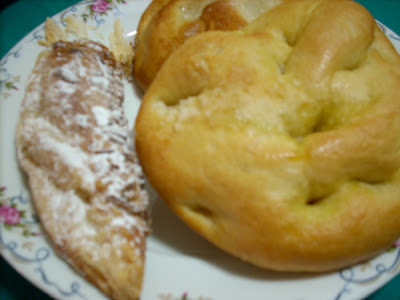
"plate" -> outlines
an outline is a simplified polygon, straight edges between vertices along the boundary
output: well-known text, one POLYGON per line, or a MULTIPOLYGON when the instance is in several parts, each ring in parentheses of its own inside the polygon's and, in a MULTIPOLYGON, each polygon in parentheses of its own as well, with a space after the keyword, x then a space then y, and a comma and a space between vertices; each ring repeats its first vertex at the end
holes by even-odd
MULTIPOLYGON (((142 299, 147 300, 223 300, 308 299, 330 299, 343 300, 364 298, 385 284, 400 272, 400 242, 375 259, 353 267, 326 274, 291 274, 265 271, 240 261, 224 253, 188 229, 157 197, 153 194, 153 232, 148 241, 147 257, 142 299)), ((58 299, 107 299, 98 290, 76 273, 53 252, 41 229, 31 203, 25 179, 18 167, 15 153, 14 132, 27 78, 38 53, 44 49, 37 42, 44 38, 44 23, 27 35, 8 52, 0 62, 0 130, 1 136, 0 159, 1 163, 0 184, 0 253, 20 274, 51 296, 58 299)), ((88 24, 90 38, 108 44, 108 36, 112 32, 115 20, 119 18, 127 37, 133 41, 138 20, 151 0, 135 0, 127 1, 116 0, 112 1, 88 1, 80 2, 52 17, 62 29, 66 26, 64 18, 72 14, 88 24)), ((126 111, 132 127, 140 102, 140 96, 131 83, 125 82, 126 111)), ((400 52, 400 37, 378 21, 379 25, 400 52)))

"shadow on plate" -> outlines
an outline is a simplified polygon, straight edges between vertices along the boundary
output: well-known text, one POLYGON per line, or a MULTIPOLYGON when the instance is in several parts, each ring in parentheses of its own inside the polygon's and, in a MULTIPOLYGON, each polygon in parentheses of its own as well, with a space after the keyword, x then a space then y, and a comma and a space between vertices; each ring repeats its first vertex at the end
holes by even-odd
POLYGON ((149 250, 169 255, 186 256, 199 259, 209 265, 229 274, 249 278, 253 280, 267 280, 271 281, 292 280, 302 280, 315 278, 322 274, 308 273, 297 273, 279 272, 267 270, 254 266, 228 254, 218 248, 189 228, 183 221, 179 219, 165 203, 151 190, 151 197, 153 202, 152 213, 152 223, 153 231, 150 237, 151 241, 149 250))

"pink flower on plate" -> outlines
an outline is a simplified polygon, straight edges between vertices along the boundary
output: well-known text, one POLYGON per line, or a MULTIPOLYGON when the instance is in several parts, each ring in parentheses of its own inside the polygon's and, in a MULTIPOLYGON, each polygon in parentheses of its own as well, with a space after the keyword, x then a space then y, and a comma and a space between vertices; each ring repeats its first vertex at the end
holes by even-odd
POLYGON ((94 13, 103 13, 107 11, 109 7, 109 3, 105 0, 97 0, 92 4, 91 9, 94 13))
POLYGON ((0 222, 9 225, 15 225, 19 223, 20 221, 21 216, 19 211, 15 208, 11 206, 7 205, 1 205, 0 208, 0 222))

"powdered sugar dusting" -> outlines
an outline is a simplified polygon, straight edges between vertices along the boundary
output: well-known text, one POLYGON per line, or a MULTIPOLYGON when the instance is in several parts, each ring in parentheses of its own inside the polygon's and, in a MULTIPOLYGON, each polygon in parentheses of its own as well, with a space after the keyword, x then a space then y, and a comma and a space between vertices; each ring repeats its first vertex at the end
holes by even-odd
POLYGON ((76 68, 73 63, 72 65, 71 63, 69 64, 64 64, 61 68, 57 68, 56 71, 62 78, 64 81, 72 83, 77 83, 79 79, 79 78, 74 70, 76 68))
POLYGON ((99 106, 96 106, 92 107, 92 112, 96 120, 98 126, 107 126, 110 116, 110 111, 103 107, 99 106))
MULTIPOLYGON (((122 245, 129 245, 133 255, 144 256, 144 240, 148 232, 148 214, 149 200, 143 188, 143 175, 135 154, 130 146, 128 122, 123 113, 123 74, 109 52, 99 44, 88 41, 77 43, 57 42, 50 53, 39 59, 32 75, 23 104, 17 137, 18 155, 22 165, 29 172, 32 166, 40 166, 45 175, 42 180, 48 186, 43 188, 53 191, 45 216, 44 225, 56 223, 58 229, 47 228, 54 241, 62 247, 77 247, 84 247, 93 261, 112 254, 120 257, 124 253, 118 248, 122 245)), ((42 199, 33 199, 39 203, 42 199)))

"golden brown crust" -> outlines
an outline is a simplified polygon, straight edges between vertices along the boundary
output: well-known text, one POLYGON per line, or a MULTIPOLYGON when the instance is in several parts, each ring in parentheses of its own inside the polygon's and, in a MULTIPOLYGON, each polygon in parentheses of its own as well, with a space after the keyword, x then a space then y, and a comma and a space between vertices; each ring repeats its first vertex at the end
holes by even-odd
POLYGON ((123 109, 123 72, 113 56, 104 46, 90 41, 82 40, 75 42, 57 42, 49 49, 40 54, 29 80, 16 132, 17 153, 20 164, 27 175, 33 201, 44 229, 60 256, 91 282, 112 299, 139 299, 143 276, 146 241, 148 230, 148 199, 143 187, 142 171, 137 162, 136 155, 129 146, 129 131, 123 109))
POLYGON ((227 31, 240 29, 254 19, 263 12, 283 1, 280 0, 194 0, 153 0, 142 16, 138 28, 135 43, 135 52, 134 75, 140 85, 143 89, 147 88, 168 56, 189 38, 203 32, 213 30, 222 30, 227 31))
POLYGON ((145 173, 159 194, 189 226, 226 251, 258 266, 284 271, 324 271, 338 269, 370 258, 391 245, 400 235, 400 57, 365 8, 350 0, 290 0, 270 10, 240 31, 204 33, 190 39, 170 56, 145 94, 135 127, 137 152, 145 173))

